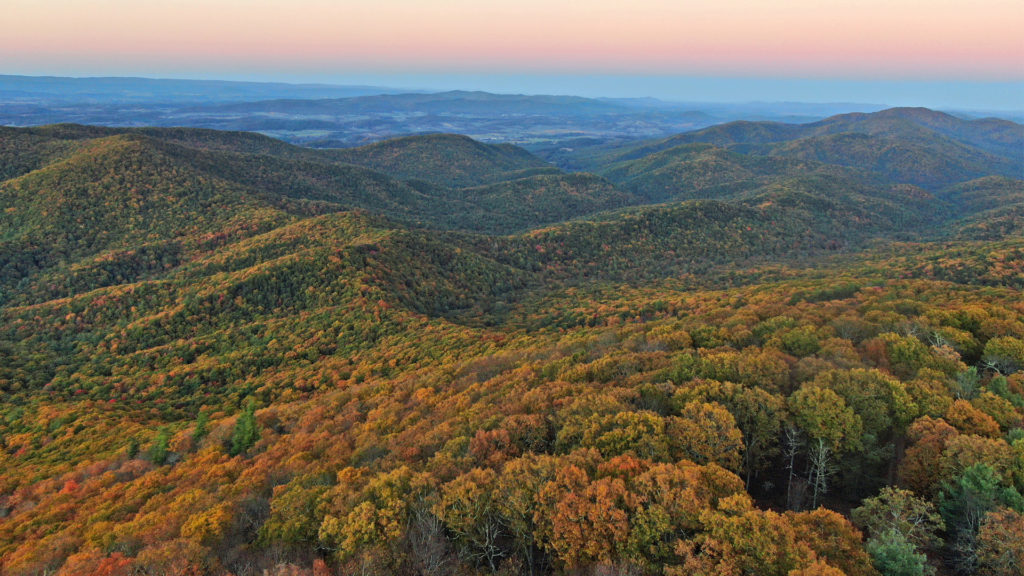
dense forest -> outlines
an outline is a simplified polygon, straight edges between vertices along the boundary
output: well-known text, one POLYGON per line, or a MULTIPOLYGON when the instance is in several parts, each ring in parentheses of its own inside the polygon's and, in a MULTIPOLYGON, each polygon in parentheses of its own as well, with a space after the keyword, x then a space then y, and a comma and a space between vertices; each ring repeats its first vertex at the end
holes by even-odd
POLYGON ((0 129, 0 569, 4 576, 445 574, 737 576, 1020 575, 1024 564, 1024 126, 998 120, 965 120, 923 109, 896 109, 802 124, 737 122, 657 140, 556 150, 545 159, 510 145, 488 145, 455 135, 411 136, 350 149, 306 149, 254 134, 185 129, 57 126, 0 129))

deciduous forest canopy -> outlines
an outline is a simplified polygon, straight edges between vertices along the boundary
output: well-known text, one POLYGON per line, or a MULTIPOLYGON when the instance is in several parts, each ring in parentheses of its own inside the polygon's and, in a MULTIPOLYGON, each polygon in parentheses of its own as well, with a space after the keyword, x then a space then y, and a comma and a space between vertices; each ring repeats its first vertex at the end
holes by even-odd
POLYGON ((1024 556, 1024 125, 997 119, 965 119, 925 109, 892 109, 804 123, 734 121, 663 138, 523 148, 450 134, 413 135, 353 148, 304 148, 252 133, 183 128, 109 128, 68 124, 0 129, 0 572, 5 576, 171 574, 439 574, 830 575, 1022 574, 1024 556))

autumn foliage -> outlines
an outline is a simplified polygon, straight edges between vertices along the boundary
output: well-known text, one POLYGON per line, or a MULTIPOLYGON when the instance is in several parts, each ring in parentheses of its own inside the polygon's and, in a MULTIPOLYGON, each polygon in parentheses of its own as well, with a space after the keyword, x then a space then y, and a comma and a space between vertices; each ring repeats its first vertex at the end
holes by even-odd
MULTIPOLYGON (((612 185, 591 176, 532 174, 529 182, 502 186, 471 166, 413 181, 302 155, 302 170, 274 155, 206 150, 183 141, 191 132, 105 135, 55 128, 25 132, 23 151, 39 155, 39 166, 0 184, 0 401, 0 571, 4 576, 169 574, 198 575, 460 574, 872 576, 897 565, 922 573, 1020 574, 1024 497, 1022 241, 1017 233, 981 241, 905 241, 873 207, 868 187, 840 195, 824 168, 798 183, 773 181, 745 200, 700 200, 637 208, 500 237, 439 228, 456 207, 472 209, 469 228, 504 229, 488 199, 538 186, 560 196, 601 192, 612 185), (408 206, 433 206, 414 222, 408 206)), ((524 151, 491 152, 497 169, 515 174, 524 151)), ((884 200, 911 211, 919 200, 885 188, 884 200)), ((427 148, 431 171, 446 166, 441 149, 427 148)), ((387 169, 391 147, 383 146, 371 164, 387 169)), ((722 158, 702 148, 667 154, 722 158)), ((561 206, 542 194, 544 215, 561 206)))

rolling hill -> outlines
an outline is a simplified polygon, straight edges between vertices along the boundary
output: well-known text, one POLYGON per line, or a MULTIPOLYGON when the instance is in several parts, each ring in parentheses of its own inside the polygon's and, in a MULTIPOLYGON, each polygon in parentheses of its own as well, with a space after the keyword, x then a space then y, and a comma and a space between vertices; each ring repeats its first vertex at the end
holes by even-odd
POLYGON ((924 108, 894 108, 868 114, 859 113, 840 115, 808 125, 815 134, 832 134, 844 132, 857 132, 885 136, 913 136, 917 134, 928 134, 921 129, 939 134, 965 145, 972 146, 1018 162, 1024 152, 1024 127, 1017 123, 996 118, 964 119, 948 114, 924 108))
POLYGON ((3 130, 1 147, 7 173, 0 189, 7 209, 0 222, 5 284, 17 283, 26 268, 38 269, 111 250, 126 250, 141 243, 153 245, 218 234, 234 228, 225 221, 234 219, 242 229, 264 230, 264 222, 281 222, 300 216, 356 209, 371 210, 409 223, 488 232, 511 232, 633 202, 632 197, 593 177, 562 174, 519 148, 479 144, 463 137, 430 136, 407 138, 353 151, 318 151, 296 147, 260 135, 185 129, 113 129, 65 125, 51 127, 3 130), (349 162, 364 163, 386 169, 398 162, 407 168, 388 175, 349 162), (466 193, 451 185, 493 185, 466 193), (505 214, 503 203, 514 200, 520 212, 505 214))
MULTIPOLYGON (((39 290, 40 278, 63 273, 65 280, 35 294, 46 297, 108 282, 130 282, 172 268, 221 246, 315 214, 363 209, 409 222, 480 231, 512 231, 629 203, 632 197, 595 177, 561 174, 547 168, 548 176, 530 177, 465 192, 419 181, 408 182, 340 161, 330 153, 301 149, 262 137, 188 130, 116 130, 63 126, 11 131, 3 141, 13 160, 8 164, 13 176, 0 184, 4 212, 0 219, 0 265, 3 290, 39 290), (513 201, 519 212, 507 212, 503 206, 513 201)), ((524 152, 505 147, 475 146, 460 167, 478 175, 496 166, 485 153, 504 155, 531 165, 544 164, 524 152)), ((431 151, 443 151, 436 138, 428 138, 431 151)), ((424 162, 420 174, 440 169, 424 162)), ((457 147, 447 158, 464 151, 457 147)), ((514 171, 520 165, 505 163, 514 171)))
MULTIPOLYGON (((587 169, 600 171, 616 181, 640 180, 630 173, 646 171, 644 165, 664 163, 671 150, 687 150, 686 145, 706 144, 750 157, 767 157, 845 166, 872 173, 885 179, 892 184, 909 184, 924 187, 934 192, 943 188, 984 176, 999 175, 1017 179, 1024 178, 1024 127, 1011 122, 992 120, 963 120, 947 114, 922 109, 890 109, 874 113, 841 115, 808 124, 786 124, 774 122, 732 122, 649 142, 608 149, 599 154, 591 154, 583 164, 587 169), (630 168, 629 162, 637 163, 637 168, 630 168)), ((664 188, 664 182, 655 182, 652 186, 664 188)), ((685 180, 686 176, 682 168, 679 178, 685 180)))
POLYGON ((619 161, 601 170, 603 176, 651 202, 700 198, 728 197, 740 191, 758 187, 773 178, 793 175, 813 169, 816 165, 794 160, 758 157, 738 153, 707 144, 685 144, 646 155, 634 160, 619 161))
MULTIPOLYGON (((934 196, 886 170, 856 170, 826 162, 856 142, 868 155, 877 153, 871 136, 837 135, 828 154, 747 154, 707 144, 686 144, 612 164, 603 173, 609 180, 586 174, 563 174, 518 147, 485 145, 460 136, 436 135, 403 138, 356 149, 310 151, 257 135, 188 129, 113 129, 66 125, 4 131, 10 177, 0 185, 5 211, 0 223, 0 251, 5 290, 46 297, 112 282, 129 282, 174 268, 222 246, 304 218, 357 209, 392 218, 396 225, 506 234, 605 213, 595 221, 624 223, 594 232, 581 223, 561 242, 574 243, 572 236, 622 238, 630 248, 619 254, 617 242, 606 256, 591 243, 558 267, 573 270, 609 259, 631 262, 664 277, 688 268, 694 263, 855 247, 876 238, 933 238, 956 235, 956 226, 985 230, 987 221, 1004 237, 1016 221, 1020 180, 992 176, 949 187, 934 196), (637 214, 656 228, 658 245, 637 244, 637 214), (709 198, 719 203, 645 208, 639 211, 613 212, 628 206, 709 198), (695 252, 679 266, 654 264, 649 255, 695 252), (744 217, 752 222, 749 234, 735 234, 744 217), (671 240, 685 229, 690 237, 671 240)), ((972 152, 957 145, 948 151, 968 163, 972 152)), ((807 138, 785 146, 807 146, 807 138)), ((854 153, 850 164, 863 164, 854 153)))
POLYGON ((332 151, 331 157, 340 161, 362 166, 404 179, 423 180, 440 186, 457 187, 479 186, 539 173, 557 173, 557 169, 522 149, 511 145, 486 145, 464 136, 446 134, 436 134, 392 139, 358 148, 343 149, 332 151))
MULTIPOLYGON (((348 150, 308 150, 256 135, 188 129, 59 126, 0 130, 0 572, 5 576, 401 574, 718 574, 879 576, 871 554, 881 539, 903 539, 919 560, 947 568, 971 561, 988 571, 1003 558, 986 553, 1019 524, 1024 413, 1024 191, 1021 180, 997 172, 961 181, 997 153, 939 134, 930 145, 894 134, 825 133, 760 143, 655 142, 618 150, 598 174, 561 172, 522 150, 449 135, 424 135, 348 150), (920 526, 921 548, 875 522, 901 506, 928 511, 920 526), (914 185, 901 167, 943 151, 947 166, 923 163, 930 188, 914 185), (887 164, 874 148, 881 142, 901 151, 887 164)), ((763 134, 794 129, 760 126, 763 134)))
POLYGON ((1000 151, 995 153, 1013 159, 1019 158, 1024 140, 1024 126, 1008 121, 993 119, 963 119, 944 113, 921 108, 893 108, 870 113, 857 113, 836 115, 820 121, 803 124, 787 124, 775 122, 755 122, 743 121, 722 124, 669 138, 660 146, 668 146, 690 142, 708 143, 723 147, 769 144, 809 137, 848 133, 855 133, 873 136, 901 138, 910 140, 929 139, 939 136, 966 145, 988 150, 1000 151))
POLYGON ((851 167, 879 174, 891 182, 909 184, 936 190, 958 183, 994 174, 1016 177, 1024 176, 1015 162, 954 142, 939 138, 911 140, 896 136, 879 136, 853 132, 841 132, 833 134, 811 137, 750 149, 748 153, 806 160, 851 167))

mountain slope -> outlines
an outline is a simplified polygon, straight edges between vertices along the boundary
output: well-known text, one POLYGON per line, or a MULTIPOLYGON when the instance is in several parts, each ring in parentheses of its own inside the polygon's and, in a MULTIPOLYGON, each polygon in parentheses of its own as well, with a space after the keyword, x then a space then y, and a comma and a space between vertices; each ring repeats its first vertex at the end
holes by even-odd
POLYGON ((627 282, 705 273, 719 265, 744 266, 759 262, 813 259, 836 250, 853 251, 876 239, 918 237, 921 231, 941 224, 951 212, 927 192, 911 187, 881 189, 836 175, 812 174, 777 181, 735 193, 730 200, 698 200, 632 208, 598 214, 584 221, 561 224, 508 238, 502 243, 477 242, 490 258, 572 283, 602 279, 627 282))
MULTIPOLYGON (((485 145, 460 136, 438 135, 405 138, 364 149, 337 151, 299 148, 259 135, 188 129, 112 129, 65 125, 39 128, 6 130, 0 139, 0 151, 10 158, 6 166, 12 175, 26 180, 3 185, 12 202, 55 201, 65 191, 69 197, 85 199, 102 193, 96 186, 117 189, 117 195, 131 189, 146 202, 150 191, 165 189, 217 196, 213 189, 230 189, 231 201, 258 202, 286 213, 306 215, 357 208, 370 210, 412 223, 489 232, 507 233, 632 202, 633 198, 592 177, 564 175, 518 147, 485 145), (519 179, 515 187, 468 194, 450 186, 487 185, 519 179), (393 172, 389 175, 350 163, 359 162, 393 172), (520 211, 513 219, 501 216, 510 208, 520 211), (528 178, 535 174, 547 174, 548 178, 528 178), (100 166, 110 174, 99 174, 100 166)), ((101 226, 82 223, 68 229, 66 220, 52 219, 46 224, 26 205, 4 218, 5 239, 23 235, 15 229, 36 224, 75 234, 102 234, 101 226)), ((196 230, 211 231, 198 214, 182 214, 183 219, 196 221, 196 230)), ((110 202, 128 200, 113 195, 110 202)))
POLYGON ((934 139, 940 137, 997 154, 1012 160, 1019 160, 1024 152, 1024 126, 1008 121, 992 119, 966 120, 947 114, 922 108, 892 108, 872 113, 853 113, 833 116, 820 121, 803 124, 786 124, 774 122, 731 122, 677 136, 664 141, 669 146, 687 142, 701 142, 723 147, 767 144, 809 137, 848 133, 864 134, 872 136, 901 138, 913 141, 934 139))
POLYGON ((869 114, 856 113, 835 116, 807 126, 817 134, 827 133, 854 132, 890 136, 911 135, 923 129, 940 134, 952 140, 990 152, 1018 162, 1024 157, 1024 126, 1010 121, 993 118, 973 119, 964 119, 948 114, 924 108, 893 108, 869 114))
POLYGON ((707 144, 685 144, 649 154, 633 160, 624 160, 611 165, 600 171, 603 176, 650 202, 658 202, 699 198, 718 198, 727 197, 740 191, 758 187, 770 179, 794 174, 812 169, 808 163, 796 160, 756 157, 733 152, 707 144))
POLYGON ((422 164, 412 156, 452 149, 468 158, 460 167, 462 183, 494 179, 499 182, 467 188, 450 188, 417 180, 404 181, 338 160, 331 152, 301 149, 260 136, 183 129, 105 129, 70 125, 6 131, 0 141, 11 156, 15 176, 0 183, 0 302, 34 303, 107 287, 163 278, 249 238, 323 214, 363 210, 395 219, 388 226, 412 225, 496 233, 510 233, 636 203, 638 199, 601 178, 585 174, 565 175, 547 167, 534 176, 520 167, 543 163, 518 149, 482 145, 462 137, 439 136, 409 139, 382 147, 402 150, 410 172, 422 173, 451 169, 447 164, 422 164))
POLYGON ((0 181, 17 177, 42 167, 74 152, 77 147, 74 142, 55 139, 46 135, 26 130, 9 128, 0 126, 0 181))
MULTIPOLYGON (((660 181, 641 198, 596 175, 551 173, 526 175, 497 148, 425 139, 487 161, 501 179, 467 188, 406 179, 257 137, 196 131, 120 131, 65 126, 11 133, 12 174, 0 187, 0 397, 0 570, 5 576, 166 574, 221 575, 706 573, 877 575, 849 511, 892 496, 892 477, 913 488, 913 506, 955 515, 944 533, 935 520, 925 532, 949 545, 928 562, 974 561, 955 547, 978 510, 950 511, 950 486, 999 485, 983 523, 1013 525, 1023 479, 1019 434, 1024 417, 1024 244, 1021 181, 991 175, 931 192, 866 170, 698 144, 681 145, 614 164, 609 171, 631 186, 660 181), (639 206, 620 205, 688 195, 716 197, 639 206), (819 464, 824 446, 835 446, 827 471, 819 464)), ((489 176, 476 160, 453 172, 426 150, 402 143, 409 163, 388 169, 476 183, 489 176)))
POLYGON ((1014 204, 1024 203, 1024 181, 1020 180, 996 176, 987 176, 950 187, 936 194, 941 198, 954 204, 963 211, 975 212, 988 210, 1008 206, 1014 204))
POLYGON ((939 196, 956 207, 961 218, 951 224, 957 238, 977 240, 997 240, 1014 236, 1020 236, 1024 230, 1024 181, 991 176, 967 182, 948 188, 939 193, 939 196))
POLYGON ((445 134, 437 134, 393 139, 357 148, 336 150, 330 156, 339 160, 373 169, 403 179, 418 179, 442 186, 464 187, 484 185, 534 173, 557 172, 552 166, 522 149, 511 145, 486 145, 464 136, 445 134))
MULTIPOLYGON (((732 122, 674 136, 669 138, 589 153, 583 164, 593 169, 598 165, 606 176, 619 183, 630 182, 631 190, 650 188, 665 198, 665 191, 701 187, 702 174, 712 172, 717 184, 750 179, 736 165, 738 160, 750 165, 754 158, 767 156, 796 162, 828 164, 850 167, 876 176, 891 184, 909 184, 926 188, 934 192, 959 183, 990 175, 999 175, 1019 179, 1024 177, 1024 127, 1011 122, 983 120, 962 120, 946 114, 919 109, 892 109, 874 113, 842 115, 807 124, 785 124, 773 122, 732 122), (678 152, 700 150, 699 145, 710 145, 737 154, 728 159, 720 156, 712 163, 710 158, 687 158, 678 152), (672 170, 664 170, 666 160, 674 155, 681 156, 672 170)), ((776 176, 780 171, 769 169, 765 175, 776 176)), ((807 170, 806 166, 794 165, 797 171, 807 170)))
MULTIPOLYGON (((495 230, 518 232, 529 228, 558 222, 641 203, 641 199, 635 195, 619 189, 609 181, 597 176, 585 173, 569 174, 543 174, 516 178, 487 185, 459 189, 455 194, 478 209, 480 214, 472 218, 480 224, 476 229, 480 231, 495 230)), ((470 216, 465 213, 451 214, 450 228, 459 228, 458 222, 470 216)))
MULTIPOLYGON (((640 276, 674 274, 700 260, 715 262, 739 258, 782 258, 856 246, 875 238, 941 237, 956 205, 963 216, 997 208, 1000 200, 1013 203, 1019 181, 989 178, 936 197, 879 171, 859 171, 819 162, 857 142, 866 155, 851 162, 860 165, 876 159, 873 137, 843 134, 834 148, 813 148, 815 159, 745 154, 704 144, 681 145, 610 166, 605 173, 625 190, 595 175, 559 173, 518 148, 480 144, 463 137, 440 135, 405 138, 355 150, 321 151, 302 149, 259 136, 184 129, 113 130, 68 125, 6 132, 15 144, 7 147, 28 172, 0 184, 5 211, 0 218, 0 253, 6 297, 40 299, 153 277, 189 263, 224 246, 310 216, 361 209, 415 226, 507 234, 588 216, 604 224, 579 224, 558 233, 568 245, 587 238, 577 257, 551 248, 564 262, 544 264, 552 256, 520 252, 526 236, 517 236, 510 245, 516 257, 486 251, 487 257, 526 269, 587 269, 607 257, 634 268, 640 276), (715 198, 719 204, 656 207, 635 212, 603 212, 643 203, 696 199, 715 198), (636 244, 636 214, 658 225, 659 245, 636 244), (678 265, 659 265, 650 254, 667 251, 700 253, 678 265), (355 160, 414 179, 404 180, 346 162, 355 160), (439 183, 467 184, 491 180, 490 184, 450 188, 439 183), (688 236, 675 239, 671 226, 689 230, 688 236), (753 234, 735 234, 747 224, 753 234)), ((988 213, 962 225, 974 229, 987 218, 997 218, 1008 231, 1016 220, 1012 210, 1003 215, 988 213)), ((969 151, 956 144, 948 152, 970 159, 969 151)))
POLYGON ((130 252, 146 245, 158 253, 181 250, 180 244, 199 245, 210 235, 225 237, 250 234, 292 220, 289 215, 237 183, 193 170, 138 136, 113 136, 89 141, 68 158, 0 184, 0 202, 5 207, 0 219, 0 265, 5 289, 32 274, 56 266, 65 266, 112 249, 130 252))
POLYGON ((878 174, 892 182, 911 184, 935 190, 957 183, 993 174, 1020 175, 1020 164, 947 139, 922 137, 913 140, 897 136, 867 134, 856 132, 839 132, 826 135, 808 137, 775 144, 748 148, 749 153, 814 161, 852 167, 878 174))

